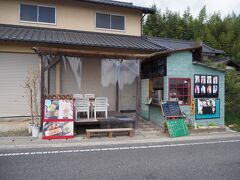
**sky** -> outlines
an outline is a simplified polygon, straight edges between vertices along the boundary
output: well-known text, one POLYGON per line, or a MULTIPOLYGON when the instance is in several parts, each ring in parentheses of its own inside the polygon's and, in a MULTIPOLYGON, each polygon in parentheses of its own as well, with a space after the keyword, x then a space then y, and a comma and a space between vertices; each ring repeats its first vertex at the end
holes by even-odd
POLYGON ((147 7, 151 7, 151 5, 155 3, 158 9, 165 10, 167 8, 172 11, 176 11, 181 13, 182 14, 187 8, 189 5, 192 14, 195 18, 204 5, 206 5, 207 10, 207 14, 210 15, 214 13, 215 12, 221 12, 221 16, 224 17, 234 11, 237 15, 240 14, 240 0, 121 0, 119 1, 133 2, 134 5, 142 6, 147 7))

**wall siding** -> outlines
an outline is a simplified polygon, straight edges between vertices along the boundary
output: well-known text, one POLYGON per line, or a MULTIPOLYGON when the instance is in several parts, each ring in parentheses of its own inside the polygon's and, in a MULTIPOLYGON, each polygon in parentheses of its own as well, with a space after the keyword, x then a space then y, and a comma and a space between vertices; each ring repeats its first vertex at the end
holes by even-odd
POLYGON ((108 33, 117 34, 132 35, 141 36, 141 19, 142 13, 140 10, 136 10, 124 8, 108 6, 104 5, 96 4, 88 4, 73 0, 64 1, 52 0, 38 0, 37 2, 33 0, 1 0, 0 11, 0 24, 9 24, 29 26, 42 27, 78 30, 87 31, 108 33), (21 22, 19 15, 19 4, 22 3, 34 4, 39 5, 52 6, 56 7, 56 24, 33 23, 29 22, 21 22), (125 23, 126 27, 124 31, 97 29, 95 23, 95 16, 96 12, 110 13, 120 15, 125 15, 125 23))

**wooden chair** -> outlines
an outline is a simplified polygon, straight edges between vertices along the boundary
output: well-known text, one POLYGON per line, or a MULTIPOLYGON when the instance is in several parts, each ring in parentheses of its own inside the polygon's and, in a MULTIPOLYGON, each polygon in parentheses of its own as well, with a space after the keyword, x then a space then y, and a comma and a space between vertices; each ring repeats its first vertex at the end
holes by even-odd
POLYGON ((97 112, 105 112, 105 117, 108 118, 108 98, 106 97, 96 97, 95 100, 94 115, 95 120, 97 118, 96 115, 97 117, 97 112))
POLYGON ((87 113, 87 117, 89 120, 89 99, 87 98, 79 98, 75 99, 75 120, 77 120, 77 117, 78 113, 85 112, 87 113))

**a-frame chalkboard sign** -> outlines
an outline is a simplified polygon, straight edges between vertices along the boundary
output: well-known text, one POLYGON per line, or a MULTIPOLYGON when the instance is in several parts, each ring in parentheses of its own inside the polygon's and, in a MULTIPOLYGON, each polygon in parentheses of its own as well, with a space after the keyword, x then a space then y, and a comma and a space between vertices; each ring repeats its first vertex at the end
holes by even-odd
POLYGON ((165 116, 166 122, 166 123, 170 137, 174 137, 187 136, 189 135, 189 132, 183 117, 179 104, 177 101, 161 101, 161 107, 164 118, 165 116))
POLYGON ((178 101, 161 101, 161 107, 163 115, 166 118, 178 118, 183 117, 182 113, 180 109, 180 107, 178 101))

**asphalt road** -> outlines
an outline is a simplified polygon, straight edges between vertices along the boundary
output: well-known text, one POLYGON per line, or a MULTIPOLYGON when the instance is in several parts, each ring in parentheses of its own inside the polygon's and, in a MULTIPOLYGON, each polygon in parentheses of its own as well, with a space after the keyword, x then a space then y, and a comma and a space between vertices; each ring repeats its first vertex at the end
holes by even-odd
POLYGON ((206 180, 210 179, 223 180, 240 180, 240 138, 227 139, 220 139, 189 142, 178 142, 151 144, 139 144, 97 147, 84 147, 45 149, 28 149, 0 150, 0 180, 19 180, 23 179, 25 180, 32 179, 36 180, 40 179, 53 180, 69 180, 73 179, 80 180, 106 180, 110 179, 117 180, 140 180, 144 179, 149 180, 155 179, 170 180, 206 180))

